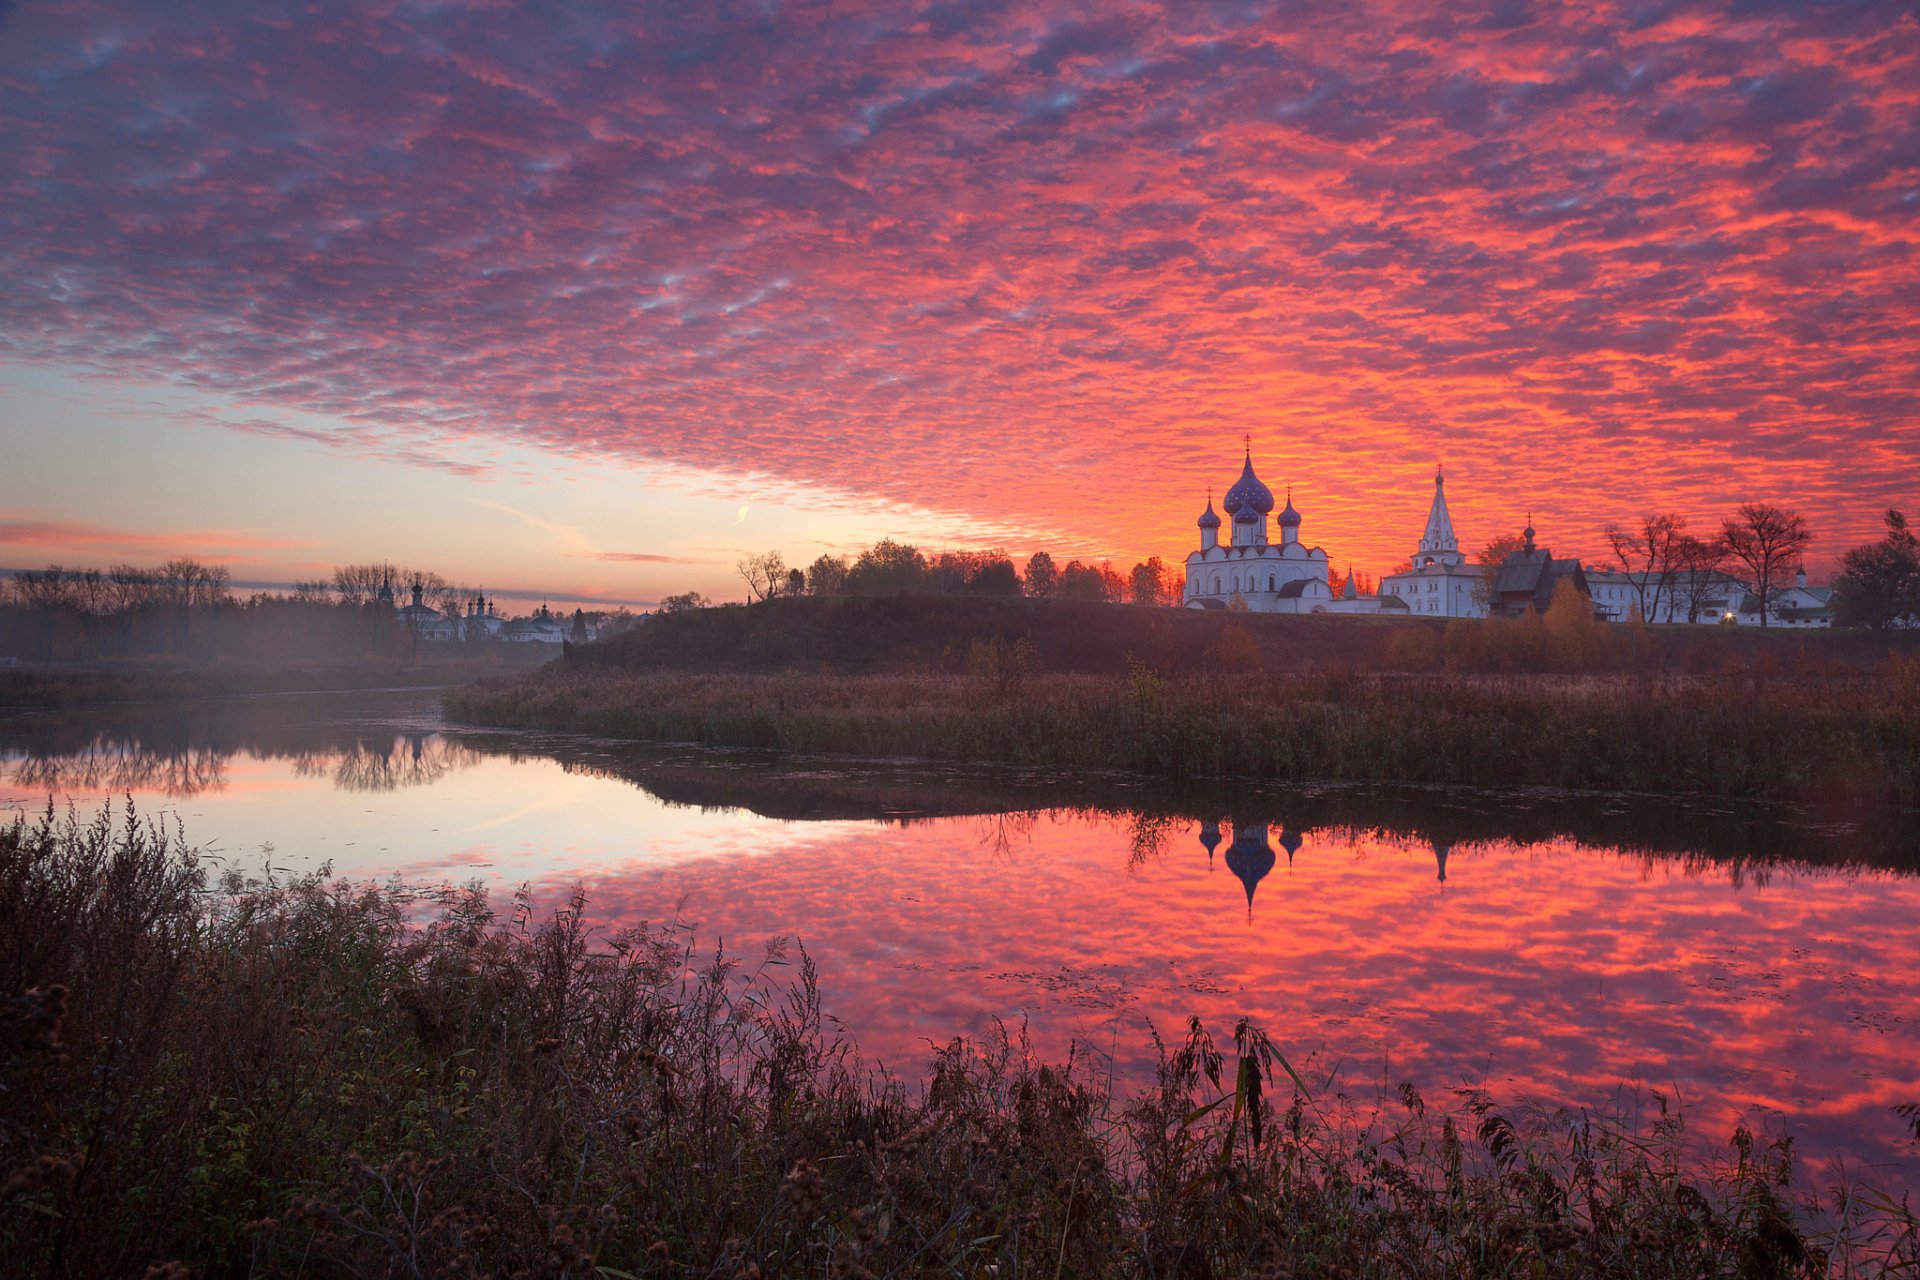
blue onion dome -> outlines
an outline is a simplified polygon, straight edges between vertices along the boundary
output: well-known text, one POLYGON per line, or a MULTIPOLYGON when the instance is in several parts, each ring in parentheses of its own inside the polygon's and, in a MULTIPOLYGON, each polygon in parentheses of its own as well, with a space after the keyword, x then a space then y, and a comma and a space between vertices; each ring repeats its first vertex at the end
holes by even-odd
POLYGON ((1240 477, 1224 496, 1223 505, 1229 514, 1238 517, 1244 509, 1262 516, 1272 511, 1275 504, 1271 491, 1257 478, 1252 467, 1249 452, 1240 477))
POLYGON ((1278 523, 1284 527, 1298 527, 1301 523, 1301 517, 1298 511, 1292 506, 1289 495, 1285 507, 1278 518, 1278 523))
POLYGON ((1198 520, 1198 526, 1203 529, 1217 529, 1221 527, 1221 518, 1215 513, 1209 497, 1207 508, 1198 520))

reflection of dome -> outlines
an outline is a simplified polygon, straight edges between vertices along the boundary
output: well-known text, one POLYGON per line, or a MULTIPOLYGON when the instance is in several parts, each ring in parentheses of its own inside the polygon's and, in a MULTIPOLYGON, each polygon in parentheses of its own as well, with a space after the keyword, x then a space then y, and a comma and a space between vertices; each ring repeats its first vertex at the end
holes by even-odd
POLYGON ((1451 847, 1449 842, 1433 839, 1431 843, 1435 854, 1437 866, 1437 880, 1443 884, 1447 879, 1446 866, 1451 847))
POLYGON ((1276 855, 1268 843, 1268 830, 1265 823, 1236 824, 1232 842, 1224 858, 1227 868, 1244 884, 1250 920, 1254 894, 1258 883, 1272 870, 1276 863, 1276 855))
POLYGON ((1251 512, 1254 519, 1271 512, 1275 505, 1272 493, 1256 476, 1252 467, 1249 452, 1244 465, 1242 475, 1227 492, 1223 499, 1223 506, 1229 514, 1238 517, 1245 511, 1251 512))
POLYGON ((1283 829, 1279 842, 1286 851, 1290 867, 1293 862, 1294 856, 1303 845, 1303 841, 1301 836, 1289 829, 1283 829))
POLYGON ((1208 852, 1209 866, 1211 868, 1214 852, 1222 839, 1217 821, 1210 819, 1201 821, 1199 839, 1208 852))

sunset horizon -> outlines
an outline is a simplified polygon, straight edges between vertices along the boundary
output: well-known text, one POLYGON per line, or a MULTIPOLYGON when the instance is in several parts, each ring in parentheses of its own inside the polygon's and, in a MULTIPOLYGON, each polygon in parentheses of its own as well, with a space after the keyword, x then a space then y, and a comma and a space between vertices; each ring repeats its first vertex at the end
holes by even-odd
POLYGON ((549 21, 509 7, 119 12, 110 6, 17 4, 0 11, 0 406, 13 463, 0 496, 0 563, 19 568, 193 556, 270 583, 382 558, 517 592, 644 603, 681 590, 734 598, 734 560, 774 548, 799 563, 882 540, 1131 563, 1184 556, 1207 492, 1231 481, 1245 434, 1268 481, 1289 485, 1331 562, 1381 576, 1413 549, 1437 464, 1446 465, 1462 539, 1478 548, 1534 519, 1557 553, 1605 561, 1604 527, 1671 512, 1708 531, 1743 502, 1771 502, 1807 517, 1817 576, 1920 496, 1920 325, 1913 232, 1920 205, 1920 21, 1904 6, 1636 5, 1592 11, 1504 3, 1470 13, 1376 4, 1356 11, 840 5, 743 18, 619 6, 549 21))

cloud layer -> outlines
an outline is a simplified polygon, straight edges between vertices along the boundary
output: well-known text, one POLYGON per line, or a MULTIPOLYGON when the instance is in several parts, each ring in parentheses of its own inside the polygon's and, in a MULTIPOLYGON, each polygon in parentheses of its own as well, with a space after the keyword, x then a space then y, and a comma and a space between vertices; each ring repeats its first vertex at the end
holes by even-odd
POLYGON ((767 3, 716 4, 21 5, 0 23, 0 357, 167 378, 436 442, 498 438, 819 484, 1095 538, 1128 555, 1184 550, 1203 486, 1231 480, 1243 430, 1272 482, 1293 481, 1312 541, 1362 565, 1397 559, 1418 535, 1433 462, 1445 458, 1463 537, 1480 542, 1532 508, 1548 541, 1597 549, 1600 524, 1660 507, 1708 518, 1751 496, 1800 506, 1832 551, 1871 534, 1879 506, 1912 503, 1920 439, 1920 26, 1907 4, 1497 4, 1439 17, 1430 4, 767 3))

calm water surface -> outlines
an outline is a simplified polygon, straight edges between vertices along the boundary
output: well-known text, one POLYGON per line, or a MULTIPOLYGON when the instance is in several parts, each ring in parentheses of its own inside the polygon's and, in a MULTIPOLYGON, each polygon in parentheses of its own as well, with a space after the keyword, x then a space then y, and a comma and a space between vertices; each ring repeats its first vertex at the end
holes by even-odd
POLYGON ((75 719, 21 716, 0 720, 0 808, 91 807, 120 796, 180 819, 190 840, 232 866, 486 884, 503 896, 523 886, 550 900, 583 883, 605 922, 682 919, 707 943, 755 957, 772 938, 799 938, 819 961, 828 1007, 866 1054, 911 1071, 931 1043, 1024 1018, 1047 1054, 1081 1041, 1135 1079, 1151 1070, 1146 1021, 1171 1031, 1196 1014, 1220 1032, 1251 1015, 1316 1076, 1357 1094, 1409 1080, 1431 1095, 1460 1084, 1487 1085, 1504 1099, 1632 1112, 1677 1097, 1703 1139, 1722 1139, 1738 1120, 1794 1139, 1818 1166, 1841 1159, 1884 1187, 1920 1189, 1920 1150, 1890 1108, 1920 1099, 1920 879, 1906 815, 1765 813, 1522 796, 1314 789, 1166 794, 1138 784, 636 748, 570 737, 469 732, 443 723, 431 694, 281 698, 75 719))

